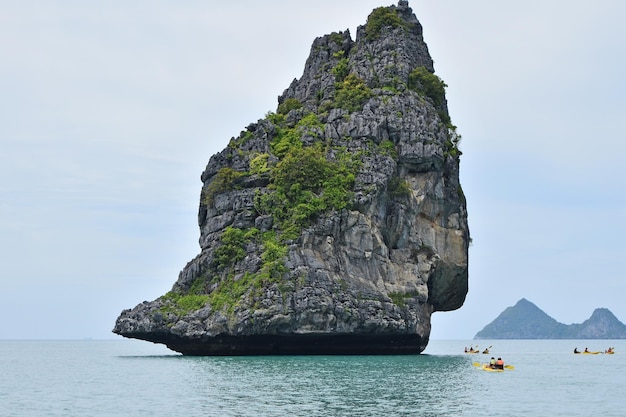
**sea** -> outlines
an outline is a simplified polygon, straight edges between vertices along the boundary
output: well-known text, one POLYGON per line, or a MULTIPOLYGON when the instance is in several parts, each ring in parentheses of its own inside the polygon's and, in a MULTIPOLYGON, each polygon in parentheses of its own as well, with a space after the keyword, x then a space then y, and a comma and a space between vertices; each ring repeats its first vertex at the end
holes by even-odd
POLYGON ((25 340, 21 341, 0 340, 0 417, 68 417, 251 416, 473 416, 585 416, 626 417, 626 340, 431 340, 424 354, 393 356, 255 356, 233 357, 186 357, 149 342, 120 339, 116 340, 44 341, 25 340), (515 368, 502 372, 487 372, 477 365, 488 361, 491 356, 500 357, 515 368), (575 346, 580 350, 601 351, 614 346, 616 354, 573 354, 575 346), (464 347, 490 348, 490 355, 464 353, 464 347))

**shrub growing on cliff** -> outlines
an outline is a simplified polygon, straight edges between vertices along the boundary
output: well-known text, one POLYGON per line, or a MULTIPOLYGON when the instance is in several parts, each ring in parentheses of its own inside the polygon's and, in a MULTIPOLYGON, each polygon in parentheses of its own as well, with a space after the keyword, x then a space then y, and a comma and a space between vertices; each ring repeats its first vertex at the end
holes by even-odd
POLYGON ((325 158, 319 147, 308 147, 300 149, 291 149, 277 165, 271 176, 273 182, 278 189, 289 193, 294 184, 298 184, 304 190, 308 190, 314 192, 318 192, 322 185, 323 180, 331 174, 331 168, 330 164, 325 158))
POLYGON ((394 7, 380 7, 373 10, 369 16, 365 28, 366 37, 370 39, 375 39, 380 36, 382 28, 387 27, 405 27, 405 23, 398 15, 394 7))
POLYGON ((461 139, 461 135, 456 132, 456 127, 452 126, 449 130, 448 134, 448 138, 444 145, 444 155, 453 157, 458 158, 462 153, 459 148, 459 143, 461 139))
POLYGON ((223 270, 242 259, 245 255, 245 251, 240 252, 236 249, 237 245, 244 246, 253 240, 263 249, 260 256, 262 263, 260 270, 255 273, 247 272, 237 280, 231 273, 222 279, 218 286, 207 296, 207 300, 214 310, 225 310, 232 313, 244 294, 251 290, 253 297, 267 283, 278 283, 287 269, 284 264, 284 260, 289 248, 280 240, 275 232, 271 231, 261 233, 255 228, 248 230, 228 227, 221 238, 222 244, 216 251, 216 257, 220 255, 220 261, 213 264, 223 270), (222 255, 233 254, 230 258, 222 255))
POLYGON ((385 155, 390 157, 394 159, 395 161, 398 157, 398 153, 395 147, 395 144, 390 140, 383 140, 379 145, 379 151, 381 155, 385 155))
POLYGON ((281 242, 276 233, 270 231, 263 234, 263 251, 261 255, 262 263, 261 271, 259 273, 262 282, 278 282, 287 269, 284 264, 284 259, 288 252, 288 247, 282 242, 281 242))
POLYGON ((411 196, 411 188, 407 180, 398 176, 394 176, 390 178, 388 185, 388 191, 390 196, 394 198, 405 198, 411 196))
POLYGON ((322 146, 314 146, 290 149, 283 159, 274 167, 270 176, 271 180, 271 192, 257 196, 255 206, 260 213, 271 215, 280 231, 285 239, 297 236, 301 229, 310 223, 315 216, 327 210, 334 209, 341 209, 347 206, 351 198, 350 192, 355 178, 354 165, 349 158, 339 158, 334 161, 328 161, 322 146))
POLYGON ((409 74, 408 87, 413 90, 422 93, 433 100, 434 105, 438 108, 443 107, 445 100, 445 88, 448 86, 436 75, 427 70, 425 67, 421 66, 416 68, 409 74))
POLYGON ((408 87, 413 90, 424 95, 432 100, 435 107, 438 111, 440 118, 447 127, 453 129, 450 118, 445 109, 445 89, 447 86, 443 80, 423 67, 417 67, 409 74, 408 87))
POLYGON ((394 304, 401 308, 406 307, 406 303, 408 299, 419 297, 419 291, 412 291, 407 293, 393 292, 387 294, 394 304))
POLYGON ((290 111, 294 109, 297 109, 302 108, 302 104, 298 99, 294 98, 286 98, 283 103, 279 104, 277 111, 277 113, 282 114, 286 114, 290 111))
POLYGON ((279 128, 278 133, 270 143, 270 148, 273 154, 280 158, 281 158, 291 149, 295 148, 299 148, 302 146, 301 135, 296 129, 287 129, 279 128))
POLYGON ((227 266, 232 264, 244 258, 245 254, 245 246, 249 241, 256 236, 259 230, 255 228, 245 230, 229 226, 225 228, 221 238, 221 246, 217 247, 214 252, 214 264, 218 269, 222 269, 227 266))
POLYGON ((217 288, 207 296, 208 301, 213 309, 218 311, 226 309, 229 313, 233 312, 235 307, 241 298, 250 288, 254 288, 258 285, 255 275, 247 272, 240 279, 235 280, 233 276, 230 276, 219 284, 217 288))
POLYGON ((212 205, 214 200, 215 195, 229 191, 234 190, 238 179, 246 174, 227 167, 223 167, 215 175, 212 180, 204 191, 204 201, 207 206, 212 205))
POLYGON ((161 297, 161 300, 165 302, 165 305, 161 307, 160 311, 163 313, 172 313, 178 316, 184 315, 200 309, 205 306, 209 300, 209 296, 205 294, 204 295, 196 294, 182 294, 171 291, 161 297))
POLYGON ((339 60, 336 66, 332 68, 332 73, 335 77, 336 81, 339 82, 343 81, 348 75, 350 70, 349 65, 348 59, 344 57, 339 60))
POLYGON ((352 112, 360 110, 364 104, 372 95, 371 89, 367 86, 363 80, 353 73, 349 73, 341 82, 336 83, 335 106, 346 110, 352 112))
POLYGON ((269 154, 265 153, 255 155, 251 158, 250 163, 250 173, 253 174, 262 175, 270 172, 271 170, 268 164, 269 154))
POLYGON ((304 116, 298 121, 294 127, 287 127, 284 115, 268 115, 268 119, 276 126, 276 134, 270 143, 270 148, 273 154, 279 158, 283 158, 291 149, 302 147, 302 138, 305 134, 310 136, 317 137, 319 132, 323 127, 316 114, 310 113, 304 116))

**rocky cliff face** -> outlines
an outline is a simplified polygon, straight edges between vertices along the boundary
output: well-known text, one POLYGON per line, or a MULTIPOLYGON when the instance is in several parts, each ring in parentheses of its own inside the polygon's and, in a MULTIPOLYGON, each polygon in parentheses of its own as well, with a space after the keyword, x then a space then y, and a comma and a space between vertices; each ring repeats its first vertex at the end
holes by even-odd
POLYGON ((353 42, 348 31, 315 38, 301 79, 295 79, 279 98, 277 111, 250 125, 221 152, 212 156, 202 176, 203 184, 199 210, 201 253, 186 265, 169 294, 121 312, 113 331, 121 335, 165 344, 177 352, 200 355, 332 353, 420 353, 428 343, 431 313, 456 309, 463 304, 467 290, 469 235, 465 200, 459 181, 458 137, 446 111, 445 84, 434 74, 433 63, 422 37, 422 27, 405 0, 396 6, 375 8, 353 42))

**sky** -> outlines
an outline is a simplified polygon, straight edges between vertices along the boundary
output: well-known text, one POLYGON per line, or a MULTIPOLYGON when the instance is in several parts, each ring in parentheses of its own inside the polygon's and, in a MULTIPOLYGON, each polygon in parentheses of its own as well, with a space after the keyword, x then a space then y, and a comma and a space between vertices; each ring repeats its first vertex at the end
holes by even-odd
MULTIPOLYGON (((202 173, 211 155, 220 151, 249 124, 276 110, 277 98, 302 72, 314 38, 348 28, 353 36, 374 8, 398 3, 378 0, 234 1, 114 0, 88 3, 76 0, 0 0, 0 316, 4 317, 0 339, 116 339, 111 330, 120 311, 169 292, 185 264, 199 253, 197 215, 202 173)), ((513 0, 497 3, 490 0, 413 0, 409 3, 420 22, 438 75, 446 82, 450 115, 461 136, 461 181, 467 200, 472 243, 469 253, 469 291, 464 305, 457 311, 433 314, 431 339, 469 340, 508 307, 525 297, 561 323, 582 323, 596 308, 605 307, 626 323, 626 284, 622 259, 626 251, 626 189, 623 160, 626 149, 623 119, 626 108, 625 2, 621 0, 513 0)))

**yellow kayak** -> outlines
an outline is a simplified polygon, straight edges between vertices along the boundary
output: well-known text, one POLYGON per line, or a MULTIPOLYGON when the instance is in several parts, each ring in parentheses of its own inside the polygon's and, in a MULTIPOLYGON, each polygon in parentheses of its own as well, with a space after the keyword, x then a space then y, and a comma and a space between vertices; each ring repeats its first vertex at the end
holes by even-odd
POLYGON ((481 369, 488 372, 504 372, 504 369, 492 368, 489 365, 485 364, 479 369, 481 369))
POLYGON ((608 350, 604 352, 598 351, 587 351, 573 352, 576 354, 594 354, 592 355, 601 354, 613 354, 615 353, 614 350, 608 351, 608 350))
POLYGON ((473 362, 473 366, 477 367, 478 369, 483 370, 489 372, 503 372, 506 370, 511 370, 515 369, 513 365, 504 365, 504 369, 493 368, 488 364, 481 364, 477 362, 473 362))

